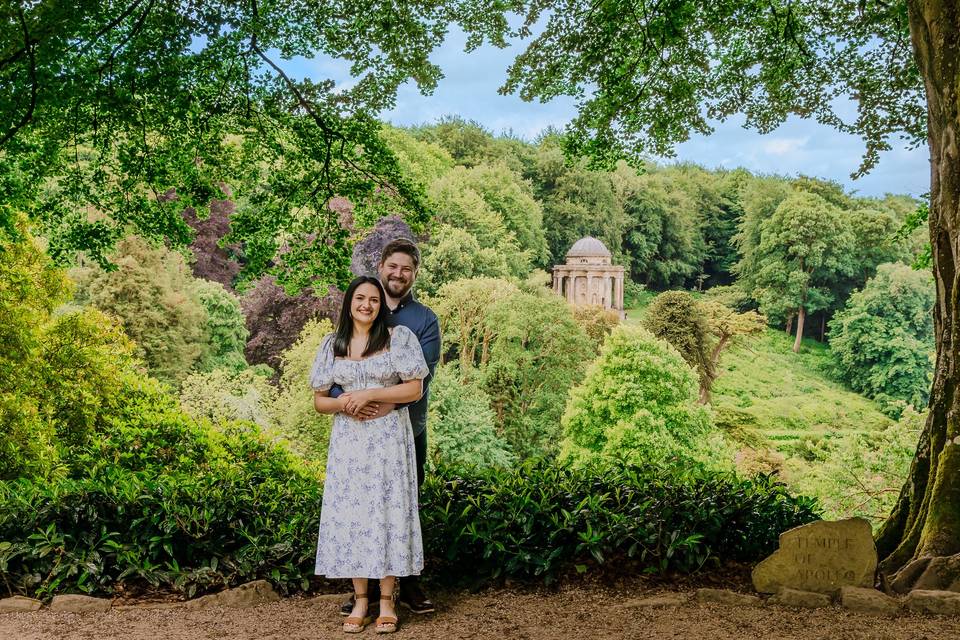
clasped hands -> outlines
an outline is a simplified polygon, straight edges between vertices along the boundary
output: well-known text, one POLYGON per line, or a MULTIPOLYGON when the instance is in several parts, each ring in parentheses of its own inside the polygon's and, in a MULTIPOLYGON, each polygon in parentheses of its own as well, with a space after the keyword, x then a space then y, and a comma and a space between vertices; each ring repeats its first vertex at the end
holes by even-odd
POLYGON ((384 416, 395 408, 395 404, 373 401, 372 394, 369 390, 357 390, 359 391, 345 392, 339 396, 343 413, 352 416, 361 421, 368 420, 384 416))

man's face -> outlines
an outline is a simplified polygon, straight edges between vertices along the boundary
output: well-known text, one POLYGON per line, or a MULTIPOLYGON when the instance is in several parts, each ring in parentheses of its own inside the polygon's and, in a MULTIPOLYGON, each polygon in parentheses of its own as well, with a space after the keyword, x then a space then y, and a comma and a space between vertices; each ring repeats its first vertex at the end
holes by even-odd
POLYGON ((397 252, 387 256, 380 265, 378 272, 381 282, 389 295, 394 298, 401 298, 409 292, 413 285, 416 277, 416 271, 412 257, 405 253, 397 252))

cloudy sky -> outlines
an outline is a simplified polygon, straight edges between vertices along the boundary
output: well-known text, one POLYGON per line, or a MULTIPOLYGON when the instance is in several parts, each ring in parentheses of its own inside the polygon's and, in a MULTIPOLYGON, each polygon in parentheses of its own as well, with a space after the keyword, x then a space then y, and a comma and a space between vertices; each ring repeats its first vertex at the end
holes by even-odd
MULTIPOLYGON (((711 136, 697 136, 676 148, 676 160, 695 162, 707 167, 744 168, 754 172, 783 174, 793 176, 801 173, 834 180, 860 195, 880 196, 886 193, 907 193, 918 197, 929 189, 928 153, 925 147, 912 150, 900 145, 882 155, 879 166, 868 176, 855 181, 849 177, 858 167, 865 146, 858 138, 840 133, 811 121, 792 118, 771 134, 763 135, 742 128, 743 118, 737 116, 717 124, 711 136)), ((422 96, 412 84, 401 87, 395 108, 381 114, 381 118, 400 126, 431 123, 446 115, 456 115, 478 122, 495 134, 508 131, 531 140, 548 126, 563 127, 575 114, 574 100, 563 98, 545 104, 524 102, 515 96, 501 96, 496 91, 506 77, 506 69, 523 46, 520 42, 503 51, 488 44, 468 54, 463 52, 465 38, 461 31, 452 31, 443 46, 433 53, 431 60, 439 65, 445 76, 432 96, 422 96)), ((294 75, 349 82, 348 66, 339 61, 315 59, 286 62, 284 66, 294 75)))

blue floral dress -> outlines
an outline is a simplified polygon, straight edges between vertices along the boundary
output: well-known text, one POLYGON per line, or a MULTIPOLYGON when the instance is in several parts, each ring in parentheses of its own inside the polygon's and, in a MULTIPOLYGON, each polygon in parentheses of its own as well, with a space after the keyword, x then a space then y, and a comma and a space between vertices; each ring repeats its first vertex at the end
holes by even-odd
MULTIPOLYGON (((364 577, 378 579, 388 576, 419 575, 423 565, 423 549, 418 507, 417 475, 413 434, 407 408, 403 407, 377 419, 361 422, 341 412, 335 415, 330 439, 322 503, 315 573, 332 578, 364 577)), ((429 371, 416 336, 405 325, 392 328, 389 350, 358 361, 333 357, 333 334, 325 336, 310 372, 311 387, 327 391, 335 382, 345 391, 387 387, 405 381, 425 378, 429 371)))

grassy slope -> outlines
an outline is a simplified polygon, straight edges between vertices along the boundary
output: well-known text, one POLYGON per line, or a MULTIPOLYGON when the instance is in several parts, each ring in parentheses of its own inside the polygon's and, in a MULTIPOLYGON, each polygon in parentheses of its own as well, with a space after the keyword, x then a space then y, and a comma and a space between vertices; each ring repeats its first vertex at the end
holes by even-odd
MULTIPOLYGON (((762 336, 747 339, 726 351, 721 360, 722 373, 715 384, 711 403, 717 425, 742 445, 738 464, 743 471, 777 471, 789 485, 820 498, 828 517, 852 516, 849 501, 840 499, 846 489, 821 478, 826 461, 809 455, 810 449, 823 441, 838 443, 842 439, 860 433, 881 431, 891 426, 892 421, 879 411, 875 403, 830 379, 827 373, 829 354, 826 346, 813 340, 804 340, 800 354, 792 353, 793 338, 778 330, 768 329, 762 336)), ((643 308, 629 309, 626 323, 640 323, 643 308)), ((864 504, 855 513, 874 516, 873 512, 883 513, 886 505, 870 505, 869 515, 864 504)))

